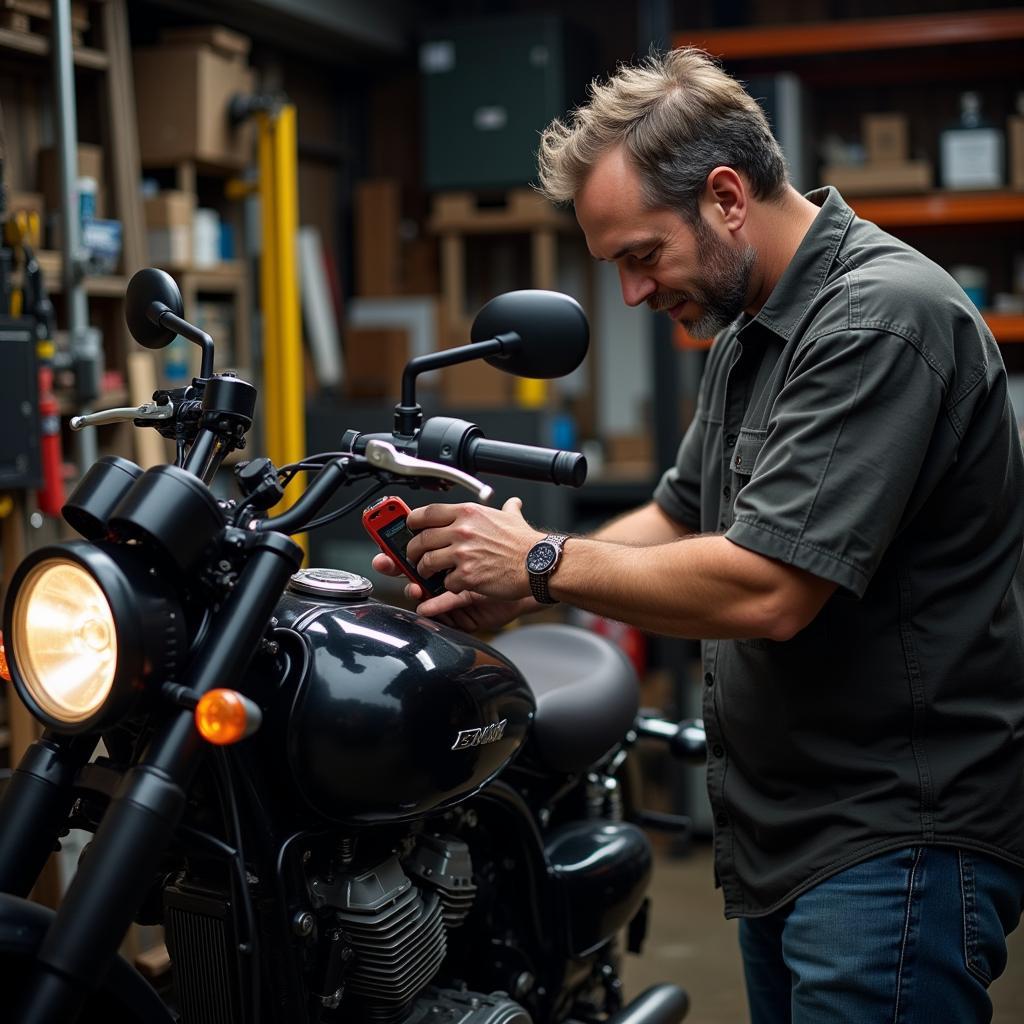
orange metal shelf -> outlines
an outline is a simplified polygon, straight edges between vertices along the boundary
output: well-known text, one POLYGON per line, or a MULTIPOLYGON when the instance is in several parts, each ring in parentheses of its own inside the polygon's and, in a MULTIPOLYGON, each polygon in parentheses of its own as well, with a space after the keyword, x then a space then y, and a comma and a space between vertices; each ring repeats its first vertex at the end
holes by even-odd
POLYGON ((994 223, 1024 220, 1024 193, 1005 192, 971 193, 940 192, 914 196, 847 198, 849 203, 858 215, 885 227, 994 223))
MULTIPOLYGON (((984 317, 996 340, 999 344, 1014 343, 1024 343, 1024 315, 1014 314, 1004 314, 985 312, 984 317)), ((673 328, 674 342, 678 349, 707 349, 711 347, 712 341, 695 339, 677 323, 673 328)))
POLYGON ((836 22, 719 30, 682 30, 673 34, 673 45, 677 47, 694 45, 727 59, 743 59, 818 55, 839 52, 863 52, 1024 39, 1024 12, 1013 10, 984 11, 841 21, 836 22))
POLYGON ((984 317, 998 343, 1024 343, 1024 315, 1016 314, 1002 314, 985 312, 984 317))

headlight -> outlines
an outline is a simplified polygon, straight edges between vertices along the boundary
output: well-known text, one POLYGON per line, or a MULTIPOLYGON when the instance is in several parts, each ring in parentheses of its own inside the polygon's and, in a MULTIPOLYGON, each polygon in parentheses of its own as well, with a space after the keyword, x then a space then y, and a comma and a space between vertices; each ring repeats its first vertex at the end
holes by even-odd
POLYGON ((153 677, 172 680, 181 663, 186 644, 184 622, 174 594, 160 583, 141 548, 78 541, 39 550, 24 560, 12 579, 4 614, 4 634, 12 679, 22 699, 40 720, 61 732, 79 732, 98 728, 127 713, 153 677))
POLYGON ((28 574, 15 596, 11 637, 19 652, 18 661, 26 688, 43 711, 60 722, 75 724, 88 720, 107 700, 113 687, 117 665, 118 646, 116 626, 110 605, 95 579, 78 564, 54 558, 36 565, 28 574))

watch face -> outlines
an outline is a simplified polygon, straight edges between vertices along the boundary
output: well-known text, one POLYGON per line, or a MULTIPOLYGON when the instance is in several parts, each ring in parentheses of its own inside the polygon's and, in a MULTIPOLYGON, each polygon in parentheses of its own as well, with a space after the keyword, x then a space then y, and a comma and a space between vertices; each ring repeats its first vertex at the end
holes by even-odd
POLYGON ((528 554, 526 562, 528 571, 534 573, 543 573, 550 569, 557 559, 557 550, 553 544, 543 541, 537 543, 528 554))

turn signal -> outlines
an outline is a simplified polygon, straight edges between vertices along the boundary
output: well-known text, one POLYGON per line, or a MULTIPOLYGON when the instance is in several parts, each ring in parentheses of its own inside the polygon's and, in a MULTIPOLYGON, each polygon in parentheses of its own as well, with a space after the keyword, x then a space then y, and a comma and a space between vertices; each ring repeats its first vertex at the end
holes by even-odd
POLYGON ((262 713, 256 704, 236 691, 219 687, 204 694, 198 702, 195 711, 195 721, 200 735, 209 742, 216 745, 230 745, 246 738, 256 731, 262 720, 262 713))
POLYGON ((7 661, 2 632, 0 632, 0 678, 7 682, 12 682, 9 666, 7 661))

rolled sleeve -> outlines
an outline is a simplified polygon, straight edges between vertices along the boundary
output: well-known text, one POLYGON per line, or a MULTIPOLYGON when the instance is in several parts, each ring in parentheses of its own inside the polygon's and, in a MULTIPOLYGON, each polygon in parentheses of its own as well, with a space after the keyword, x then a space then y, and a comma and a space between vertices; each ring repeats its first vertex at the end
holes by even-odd
POLYGON ((944 381, 908 338, 878 330, 842 330, 809 341, 794 360, 789 375, 772 408, 764 440, 749 476, 736 495, 735 520, 725 535, 739 545, 828 579, 861 597, 900 525, 929 447, 937 419, 943 415, 944 381))

